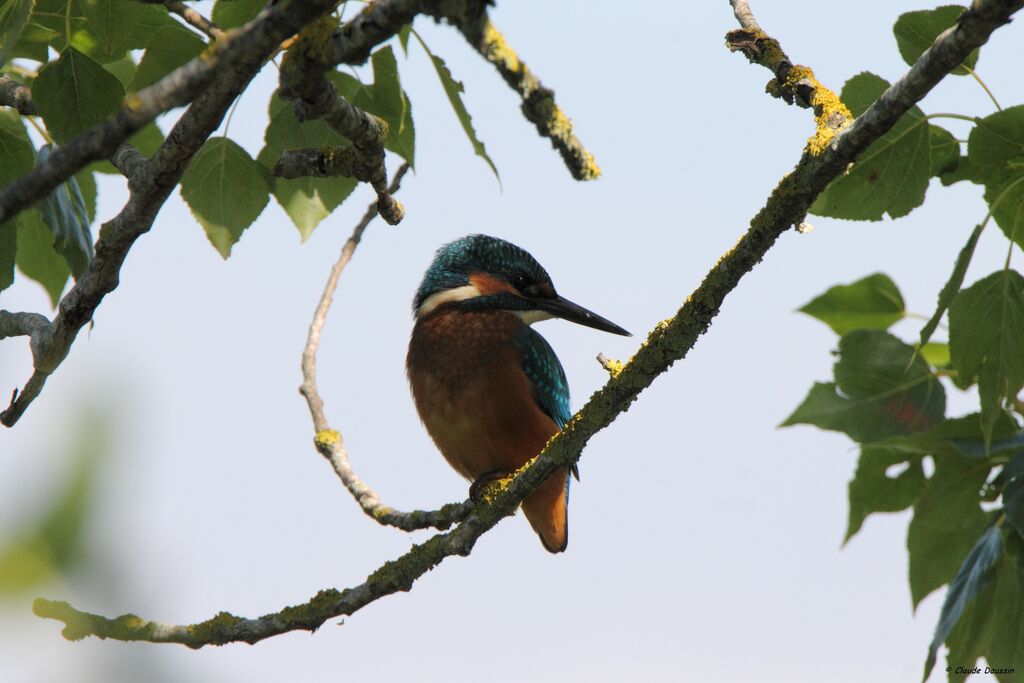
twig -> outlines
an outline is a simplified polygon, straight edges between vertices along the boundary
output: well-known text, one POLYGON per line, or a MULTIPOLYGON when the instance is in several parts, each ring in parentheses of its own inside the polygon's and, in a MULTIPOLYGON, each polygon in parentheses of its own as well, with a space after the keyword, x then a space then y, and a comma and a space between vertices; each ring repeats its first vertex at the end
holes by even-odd
POLYGON ((730 0, 736 17, 743 28, 729 32, 726 36, 726 45, 732 51, 742 52, 751 62, 768 68, 775 76, 765 88, 768 93, 791 104, 814 109, 817 133, 808 140, 808 151, 814 154, 820 154, 836 134, 849 124, 853 119, 852 115, 836 94, 817 80, 810 68, 792 63, 778 41, 765 33, 754 17, 746 0, 730 0))
POLYGON ((775 189, 740 241, 716 264, 674 317, 657 325, 636 355, 587 402, 537 458, 527 463, 493 500, 475 506, 471 514, 451 531, 438 534, 378 569, 358 586, 340 591, 333 589, 323 590, 306 603, 253 619, 243 619, 223 612, 207 621, 189 626, 161 625, 128 614, 115 620, 83 612, 65 603, 38 599, 34 605, 35 614, 64 621, 64 637, 78 639, 93 635, 103 638, 183 643, 193 648, 236 641, 252 643, 278 634, 301 629, 313 631, 329 619, 350 614, 385 595, 410 590, 415 580, 451 555, 468 555, 478 538, 516 508, 527 495, 541 485, 556 469, 576 463, 588 439, 616 419, 654 379, 686 355, 709 326, 724 300, 746 273, 759 263, 779 237, 801 219, 814 199, 862 152, 889 129, 939 81, 1024 5, 1024 0, 979 0, 961 17, 957 27, 940 36, 930 50, 869 109, 819 153, 804 152, 796 168, 775 189))
POLYGON ((31 98, 31 91, 25 86, 6 76, 0 76, 0 105, 12 107, 22 115, 37 116, 38 112, 34 103, 31 98))
POLYGON ((121 144, 110 159, 111 163, 128 179, 130 189, 139 190, 149 181, 150 170, 149 161, 137 148, 127 142, 121 144))
POLYGON ((596 358, 597 362, 614 378, 620 374, 624 366, 623 362, 607 357, 604 353, 599 353, 596 358))
POLYGON ((164 3, 167 7, 169 11, 181 16, 185 21, 211 38, 215 40, 222 40, 226 33, 210 20, 180 0, 166 0, 164 3))
MULTIPOLYGON (((316 436, 314 442, 318 450, 331 464, 339 478, 356 500, 366 514, 383 525, 393 526, 408 531, 426 528, 446 529, 466 516, 472 508, 469 502, 447 505, 437 511, 425 511, 401 512, 383 505, 375 492, 359 478, 352 468, 340 433, 330 427, 325 415, 322 400, 318 392, 316 380, 316 360, 321 334, 340 276, 352 257, 367 227, 378 212, 375 205, 371 205, 342 248, 338 261, 333 266, 311 323, 301 362, 303 382, 299 390, 306 400, 310 411, 316 436)), ((398 191, 402 179, 409 167, 404 163, 395 173, 388 191, 393 195, 398 191)))
POLYGON ((760 26, 754 17, 750 9, 747 0, 731 0, 731 4, 733 8, 735 18, 743 29, 754 32, 761 32, 762 30, 760 26))

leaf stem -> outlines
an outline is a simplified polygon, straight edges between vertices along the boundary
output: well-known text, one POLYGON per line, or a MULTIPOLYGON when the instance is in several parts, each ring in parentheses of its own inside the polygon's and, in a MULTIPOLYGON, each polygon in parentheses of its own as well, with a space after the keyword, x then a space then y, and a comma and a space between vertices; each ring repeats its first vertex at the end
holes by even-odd
POLYGON ((997 109, 997 110, 1002 111, 1003 109, 991 91, 977 73, 969 67, 963 64, 959 65, 966 70, 970 76, 976 80, 992 101, 997 109))
POLYGON ((71 46, 71 15, 73 0, 68 0, 67 2, 65 16, 65 40, 66 44, 65 49, 71 46))
POLYGON ((976 117, 953 113, 935 113, 925 115, 925 119, 940 118, 947 118, 968 121, 974 123, 977 121, 976 117))
POLYGON ((46 141, 48 143, 52 144, 53 140, 46 130, 40 126, 35 117, 31 116, 26 116, 28 117, 24 117, 46 141))

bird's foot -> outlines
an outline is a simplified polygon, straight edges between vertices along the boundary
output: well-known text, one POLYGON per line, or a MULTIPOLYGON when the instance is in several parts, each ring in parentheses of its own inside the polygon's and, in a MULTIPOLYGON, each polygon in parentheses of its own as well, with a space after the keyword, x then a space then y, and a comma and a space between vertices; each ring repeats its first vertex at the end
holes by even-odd
POLYGON ((493 470, 482 475, 475 480, 472 484, 469 491, 469 496, 474 502, 478 503, 492 499, 504 486, 505 481, 512 477, 514 473, 508 470, 493 470))

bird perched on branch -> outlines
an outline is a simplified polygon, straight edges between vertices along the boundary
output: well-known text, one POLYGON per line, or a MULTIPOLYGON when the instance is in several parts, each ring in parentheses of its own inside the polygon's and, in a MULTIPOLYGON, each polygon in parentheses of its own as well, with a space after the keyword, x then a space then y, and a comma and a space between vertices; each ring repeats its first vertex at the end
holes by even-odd
MULTIPOLYGON (((547 272, 528 252, 502 239, 484 235, 472 235, 441 246, 415 294, 413 305, 415 321, 407 357, 407 370, 417 410, 432 439, 452 467, 474 483, 471 494, 483 484, 509 475, 541 452, 548 440, 565 426, 571 416, 568 386, 563 368, 548 342, 529 326, 533 323, 555 317, 621 335, 630 335, 625 329, 558 295, 547 272)), ((564 551, 568 543, 567 512, 569 470, 562 468, 522 502, 524 513, 546 549, 553 553, 564 551)))

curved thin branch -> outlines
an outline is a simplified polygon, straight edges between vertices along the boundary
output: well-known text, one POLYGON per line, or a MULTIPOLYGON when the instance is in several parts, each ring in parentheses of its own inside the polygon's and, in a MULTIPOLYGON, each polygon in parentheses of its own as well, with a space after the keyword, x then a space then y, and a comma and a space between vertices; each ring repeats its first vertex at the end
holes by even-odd
MULTIPOLYGON (((330 462, 339 478, 367 515, 383 525, 393 526, 408 531, 427 528, 446 529, 467 515, 472 508, 469 502, 450 504, 436 511, 422 511, 402 512, 383 505, 375 492, 359 478, 352 468, 340 433, 330 427, 325 415, 322 400, 318 392, 316 378, 316 360, 322 328, 326 320, 340 276, 355 252, 365 230, 378 212, 376 205, 371 205, 344 245, 337 261, 333 266, 311 323, 301 362, 303 381, 299 391, 307 401, 316 434, 314 441, 318 451, 330 462)), ((402 178, 410 166, 404 163, 395 173, 388 191, 393 195, 398 191, 402 178)))
POLYGON ((735 247, 725 254, 673 317, 658 324, 632 359, 593 396, 536 458, 528 463, 489 501, 475 506, 471 514, 451 531, 438 534, 375 571, 363 584, 346 590, 324 589, 305 604, 253 619, 244 619, 223 612, 209 620, 189 626, 166 625, 127 615, 114 619, 83 612, 63 602, 38 599, 33 606, 37 615, 65 622, 64 637, 78 639, 93 635, 103 638, 183 643, 193 648, 236 641, 252 643, 291 630, 315 630, 328 619, 350 614, 385 595, 410 590, 415 580, 449 556, 468 554, 479 537, 504 517, 513 513, 523 499, 559 468, 575 463, 588 440, 624 412, 643 390, 676 361, 684 358, 717 314, 724 300, 744 275, 760 262, 782 233, 799 223, 814 199, 835 178, 973 50, 986 42, 990 34, 1024 5, 1024 0, 976 0, 955 28, 942 34, 906 75, 893 84, 875 104, 820 151, 805 150, 796 168, 781 181, 735 247))

